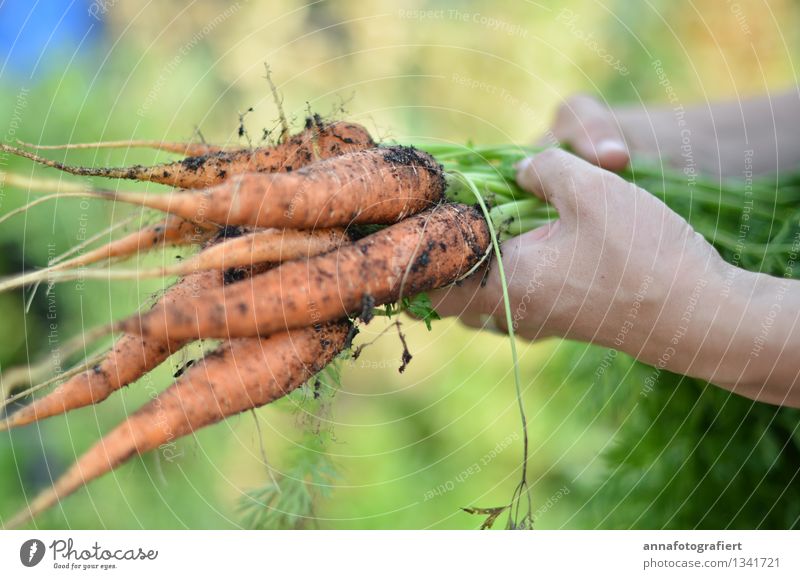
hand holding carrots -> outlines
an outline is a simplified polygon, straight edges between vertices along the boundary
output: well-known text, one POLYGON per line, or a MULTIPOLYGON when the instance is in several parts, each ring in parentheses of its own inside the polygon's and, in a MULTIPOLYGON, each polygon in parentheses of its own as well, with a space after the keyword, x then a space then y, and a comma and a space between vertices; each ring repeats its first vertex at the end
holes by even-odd
MULTIPOLYGON (((180 436, 275 399, 300 386, 348 346, 353 336, 353 320, 370 321, 376 306, 399 307, 414 295, 457 283, 430 296, 440 315, 458 315, 471 326, 504 325, 508 315, 518 335, 531 339, 556 335, 620 349, 661 369, 700 377, 759 400, 800 405, 800 393, 786 393, 795 367, 776 345, 800 345, 800 332, 790 321, 771 319, 773 333, 759 360, 751 364, 752 333, 740 332, 772 314, 770 298, 800 311, 798 284, 747 272, 726 264, 716 250, 680 216, 653 195, 605 169, 622 170, 630 162, 629 141, 609 110, 588 97, 577 97, 562 108, 550 135, 592 163, 555 148, 528 157, 500 146, 465 152, 440 146, 436 154, 402 146, 376 146, 364 128, 348 123, 309 122, 304 131, 269 148, 202 151, 204 155, 154 167, 100 168, 69 167, 5 145, 1 148, 75 174, 154 181, 185 187, 163 195, 85 189, 69 194, 133 203, 172 214, 159 223, 70 260, 0 282, 0 291, 36 282, 71 279, 76 266, 126 257, 167 245, 199 246, 200 251, 182 263, 149 271, 93 270, 93 277, 126 278, 185 275, 150 311, 113 324, 124 335, 99 363, 0 423, 1 431, 99 402, 163 362, 169 355, 195 339, 218 338, 224 342, 159 397, 158 403, 170 408, 170 431, 180 436), (510 314, 505 314, 500 264, 492 263, 491 250, 503 238, 502 266, 507 273, 510 314), (470 274, 488 265, 486 276, 470 274)), ((163 444, 166 432, 153 426, 153 406, 148 404, 100 443, 10 523, 17 525, 130 458, 163 444)), ((179 151, 195 150, 184 144, 135 142, 90 145, 154 146, 179 151)))
MULTIPOLYGON (((531 339, 553 336, 589 341, 625 350, 654 363, 669 340, 681 310, 697 284, 707 287, 723 277, 723 262, 713 247, 691 229, 687 222, 647 192, 564 151, 552 149, 525 160, 519 167, 518 182, 523 188, 556 206, 560 219, 509 241, 503 246, 504 262, 509 270, 512 305, 518 335, 531 339), (663 331, 652 334, 657 322, 663 331)), ((501 313, 501 293, 497 272, 491 269, 485 288, 474 282, 442 291, 436 306, 440 314, 466 314, 473 325, 478 321, 474 314, 492 315, 500 327, 506 325, 501 313)), ((689 371, 692 359, 688 351, 670 360, 670 369, 689 371)))
MULTIPOLYGON (((630 162, 630 145, 641 141, 631 139, 626 115, 618 116, 592 98, 580 96, 569 100, 559 111, 551 135, 588 161, 554 148, 528 158, 518 165, 517 181, 521 187, 556 206, 560 219, 509 241, 503 246, 504 260, 510 279, 511 307, 517 334, 530 339, 557 336, 586 341, 621 350, 658 368, 704 379, 751 398, 782 405, 800 405, 800 393, 790 387, 796 380, 796 363, 783 352, 800 347, 800 332, 792 317, 773 322, 770 303, 785 308, 787 299, 800 308, 800 283, 745 271, 723 261, 717 251, 680 216, 648 192, 603 169, 621 170, 630 162), (761 344, 756 333, 767 319, 772 324, 768 344, 761 344)), ((485 288, 474 282, 439 291, 432 298, 440 315, 457 315, 470 326, 505 328, 498 271, 492 269, 485 288)))

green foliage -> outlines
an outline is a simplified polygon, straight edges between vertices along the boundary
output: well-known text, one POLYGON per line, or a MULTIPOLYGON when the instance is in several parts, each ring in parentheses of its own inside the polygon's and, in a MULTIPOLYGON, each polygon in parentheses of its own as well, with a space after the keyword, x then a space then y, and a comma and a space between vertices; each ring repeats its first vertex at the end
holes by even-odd
POLYGON ((338 472, 322 446, 314 448, 318 444, 307 440, 304 446, 305 452, 295 453, 296 459, 293 466, 279 476, 269 480, 265 485, 249 492, 240 499, 239 506, 243 525, 252 529, 296 529, 313 527, 315 523, 315 506, 317 500, 329 497, 333 489, 332 485, 338 477, 338 472))
POLYGON ((327 452, 327 447, 334 437, 333 430, 327 426, 332 402, 341 383, 340 360, 336 360, 323 370, 314 378, 290 396, 287 402, 293 405, 298 416, 302 434, 289 456, 290 466, 283 472, 277 473, 267 464, 269 479, 264 485, 249 492, 240 498, 238 507, 244 526, 254 529, 296 529, 313 527, 315 523, 315 508, 318 500, 329 497, 339 476, 336 466, 327 452))
POLYGON ((433 307, 429 296, 424 292, 412 297, 403 297, 398 303, 388 304, 380 308, 373 309, 373 315, 389 317, 390 318, 404 311, 419 319, 424 322, 429 332, 432 328, 431 325, 432 321, 441 319, 433 307))
POLYGON ((640 397, 632 420, 621 430, 615 445, 605 456, 609 477, 603 482, 593 503, 593 522, 597 527, 674 528, 797 528, 800 521, 800 494, 797 483, 800 472, 800 446, 797 439, 798 411, 756 403, 707 384, 664 372, 651 394, 640 397))

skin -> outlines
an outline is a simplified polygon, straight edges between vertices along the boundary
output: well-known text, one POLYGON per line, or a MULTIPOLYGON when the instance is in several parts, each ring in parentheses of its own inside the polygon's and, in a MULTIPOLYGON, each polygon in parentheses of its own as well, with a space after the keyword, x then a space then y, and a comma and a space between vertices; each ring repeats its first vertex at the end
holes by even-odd
MULTIPOLYGON (((516 332, 531 340, 552 336, 585 341, 620 350, 659 368, 699 378, 749 398, 773 404, 800 407, 800 369, 796 354, 800 349, 800 282, 746 271, 725 263, 713 247, 684 220, 655 197, 608 171, 624 168, 632 155, 656 153, 674 164, 681 163, 681 131, 667 120, 670 111, 627 108, 617 113, 587 96, 572 98, 560 108, 550 135, 571 146, 578 156, 553 148, 520 163, 517 176, 520 186, 556 206, 560 220, 507 242, 503 248, 516 332)), ((687 119, 696 130, 698 151, 717 151, 711 158, 694 153, 700 170, 713 170, 720 179, 741 175, 744 150, 753 149, 754 170, 762 174, 781 170, 800 158, 800 137, 783 125, 800 117, 800 101, 795 93, 774 99, 771 108, 761 100, 687 110, 687 119), (716 145, 716 135, 701 128, 716 125, 718 136, 729 140, 716 145), (741 137, 746 127, 749 141, 741 137)), ((498 269, 491 268, 485 288, 476 279, 435 293, 431 298, 440 315, 457 315, 470 326, 505 329, 498 269)))

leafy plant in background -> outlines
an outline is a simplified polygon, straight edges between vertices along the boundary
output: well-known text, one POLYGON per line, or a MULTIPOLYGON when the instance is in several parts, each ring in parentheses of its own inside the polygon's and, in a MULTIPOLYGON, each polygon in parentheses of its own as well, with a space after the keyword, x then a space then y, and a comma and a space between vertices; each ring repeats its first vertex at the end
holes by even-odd
POLYGON ((268 481, 262 486, 246 493, 239 501, 238 509, 245 527, 256 529, 293 529, 314 527, 316 523, 315 507, 319 501, 330 497, 339 475, 336 465, 327 449, 335 439, 331 421, 332 403, 341 385, 340 360, 336 360, 324 369, 319 375, 287 398, 283 405, 291 405, 296 416, 302 435, 286 458, 290 465, 285 471, 275 472, 264 456, 264 465, 268 471, 268 481))

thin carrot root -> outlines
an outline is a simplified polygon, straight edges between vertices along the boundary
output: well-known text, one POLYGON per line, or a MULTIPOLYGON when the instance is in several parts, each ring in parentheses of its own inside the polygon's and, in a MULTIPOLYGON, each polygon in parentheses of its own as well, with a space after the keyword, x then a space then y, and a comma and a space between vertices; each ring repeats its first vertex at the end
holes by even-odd
POLYGON ((226 150, 225 148, 204 143, 176 142, 149 140, 125 140, 62 144, 54 145, 38 145, 17 140, 17 145, 38 150, 73 150, 96 149, 120 149, 145 148, 169 152, 186 156, 200 156, 212 154, 226 150))
POLYGON ((272 78, 271 68, 268 63, 264 63, 265 69, 265 78, 269 86, 274 103, 278 111, 281 129, 281 132, 279 136, 279 142, 282 142, 289 137, 289 124, 284 111, 281 97, 280 96, 277 87, 272 78))
POLYGON ((197 245, 209 240, 218 233, 218 228, 206 224, 191 222, 181 218, 170 216, 164 220, 127 235, 96 249, 50 267, 49 270, 59 270, 85 266, 100 261, 132 256, 151 249, 167 246, 197 245))
MULTIPOLYGON (((27 204, 7 213, 0 217, 0 224, 19 214, 24 213, 33 207, 54 199, 77 197, 86 197, 89 188, 85 185, 67 182, 56 179, 44 179, 34 178, 14 173, 0 172, 0 185, 6 185, 30 191, 52 190, 57 192, 38 197, 27 204)), ((0 148, 4 145, 0 144, 0 148)))
POLYGON ((11 399, 21 388, 47 380, 55 368, 55 361, 50 357, 42 362, 28 366, 20 366, 12 367, 0 374, 0 411, 13 401, 11 399))
POLYGON ((84 192, 87 188, 86 184, 73 183, 59 179, 48 179, 36 178, 12 172, 8 172, 0 171, 0 184, 11 186, 22 189, 31 190, 53 190, 61 192, 84 192))
MULTIPOLYGON (((15 399, 11 396, 19 391, 22 387, 27 386, 45 381, 50 382, 47 378, 54 369, 54 360, 52 356, 48 356, 43 359, 30 365, 11 367, 0 374, 0 410, 15 399)), ((59 357, 64 360, 69 359, 86 349, 87 345, 109 334, 111 330, 107 325, 93 328, 64 342, 58 350, 59 357)))
MULTIPOLYGON (((320 254, 334 249, 351 240, 343 227, 310 231, 302 230, 282 230, 272 229, 252 232, 238 237, 230 238, 221 243, 209 247, 181 262, 166 267, 147 269, 84 269, 77 271, 57 271, 53 268, 32 273, 17 281, 17 285, 24 285, 39 280, 40 275, 50 283, 79 279, 123 280, 188 275, 199 271, 218 270, 247 267, 259 264, 275 264, 320 254)), ((14 287, 0 281, 0 291, 14 287)))
MULTIPOLYGON (((32 395, 49 386, 58 382, 70 379, 74 376, 83 372, 100 362, 104 358, 105 354, 95 354, 81 362, 72 368, 36 384, 15 393, 0 404, 0 410, 12 403, 32 395)), ((11 427, 6 420, 0 423, 0 431, 8 430, 11 427)))
POLYGON ((82 251, 87 247, 101 239, 109 235, 118 229, 130 225, 138 215, 131 214, 125 218, 112 224, 106 228, 91 236, 60 254, 52 258, 48 262, 48 266, 52 266, 67 260, 71 256, 82 251))
POLYGON ((17 215, 28 212, 31 208, 55 199, 68 198, 96 198, 109 199, 109 195, 96 195, 91 192, 85 191, 81 193, 75 192, 63 192, 46 195, 39 197, 25 205, 9 212, 0 217, 0 224, 8 220, 17 215))
POLYGON ((205 224, 193 222, 174 216, 169 216, 165 220, 146 227, 96 249, 50 267, 49 270, 59 270, 80 267, 101 261, 124 257, 129 257, 151 249, 167 246, 174 246, 197 245, 206 242, 218 233, 218 228, 205 224))
POLYGON ((193 221, 201 220, 226 225, 307 229, 344 226, 355 224, 385 224, 394 223, 442 201, 446 185, 442 168, 428 154, 404 146, 362 150, 321 161, 292 173, 249 173, 235 176, 220 185, 198 192, 178 192, 166 195, 95 190, 86 192, 87 196, 134 204, 174 214, 193 221))
POLYGON ((207 337, 222 338, 260 336, 356 314, 369 318, 373 307, 453 283, 467 274, 486 257, 490 241, 488 225, 479 210, 465 205, 448 203, 409 218, 332 252, 306 260, 289 262, 250 279, 207 292, 198 297, 182 301, 171 308, 157 307, 142 315, 129 318, 117 324, 120 330, 155 338, 165 335, 190 338, 207 337))
POLYGON ((174 384, 112 431, 86 453, 49 489, 40 494, 25 509, 7 521, 6 528, 16 528, 54 505, 89 482, 109 472, 136 454, 143 454, 175 439, 244 411, 270 403, 300 386, 325 366, 346 347, 351 328, 349 321, 339 321, 300 329, 264 338, 234 340, 226 343, 194 365, 174 384))
POLYGON ((207 155, 188 157, 180 161, 147 167, 139 165, 121 168, 94 168, 69 165, 42 157, 29 151, 0 143, 0 150, 28 159, 43 165, 76 175, 147 181, 188 189, 204 188, 222 183, 230 175, 254 172, 290 171, 308 164, 318 158, 327 158, 373 146, 374 142, 365 128, 355 124, 338 122, 326 125, 309 123, 306 129, 274 147, 213 152, 207 155))
POLYGON ((161 222, 144 228, 96 249, 46 268, 20 275, 10 277, 0 282, 0 292, 21 287, 38 282, 46 281, 51 282, 92 277, 92 270, 66 271, 104 260, 135 255, 145 250, 167 246, 199 244, 212 238, 219 230, 215 227, 191 222, 175 216, 171 216, 161 222))

